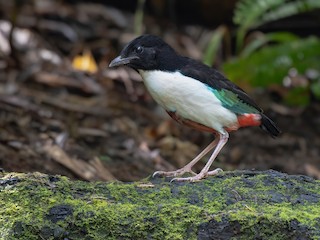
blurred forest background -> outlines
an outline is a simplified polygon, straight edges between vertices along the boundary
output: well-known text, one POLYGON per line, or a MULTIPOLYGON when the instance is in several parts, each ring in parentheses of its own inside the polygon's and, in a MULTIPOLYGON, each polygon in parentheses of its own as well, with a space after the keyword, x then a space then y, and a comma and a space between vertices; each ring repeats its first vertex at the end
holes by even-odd
POLYGON ((168 117, 164 111, 154 102, 146 91, 138 73, 125 68, 111 69, 107 65, 131 39, 145 32, 161 36, 181 54, 197 59, 217 68, 249 93, 284 132, 279 138, 273 139, 257 128, 247 128, 231 134, 229 141, 220 154, 214 165, 225 170, 244 169, 266 170, 270 168, 293 174, 306 174, 320 179, 320 0, 314 0, 197 0, 147 0, 129 1, 107 0, 103 1, 51 0, 0 0, 0 168, 6 171, 31 172, 36 171, 53 174, 62 174, 74 179, 93 180, 114 180, 131 181, 146 177, 157 170, 172 170, 185 165, 211 141, 214 136, 180 126, 168 117))

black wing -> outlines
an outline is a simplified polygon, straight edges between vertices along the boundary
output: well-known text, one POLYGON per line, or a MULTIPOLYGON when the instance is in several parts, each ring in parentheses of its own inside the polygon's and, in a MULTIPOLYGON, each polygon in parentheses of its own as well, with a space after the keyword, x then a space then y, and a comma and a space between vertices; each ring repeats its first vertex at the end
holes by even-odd
POLYGON ((226 78, 218 71, 210 67, 199 62, 189 58, 184 59, 185 64, 183 66, 180 71, 183 75, 196 79, 209 86, 210 87, 219 91, 223 90, 227 90, 230 92, 234 93, 238 100, 243 103, 255 109, 255 111, 262 112, 262 109, 249 97, 246 92, 226 78))
POLYGON ((201 63, 191 59, 185 57, 184 62, 185 64, 181 67, 180 65, 181 74, 198 80, 207 85, 211 88, 217 90, 219 96, 219 93, 225 93, 219 97, 217 96, 227 108, 228 108, 239 114, 247 112, 259 112, 262 118, 260 127, 267 132, 273 137, 277 136, 282 132, 275 124, 272 120, 262 113, 262 109, 239 87, 232 82, 225 78, 220 72, 201 63))

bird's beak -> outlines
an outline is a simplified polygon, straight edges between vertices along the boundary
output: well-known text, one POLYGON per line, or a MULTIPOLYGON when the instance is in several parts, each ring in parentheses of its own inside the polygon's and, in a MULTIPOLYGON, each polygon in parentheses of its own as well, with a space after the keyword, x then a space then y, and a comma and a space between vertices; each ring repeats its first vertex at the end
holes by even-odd
POLYGON ((113 67, 129 64, 132 60, 137 59, 140 57, 134 56, 122 58, 123 57, 119 56, 117 57, 111 61, 111 64, 110 62, 109 67, 113 67))

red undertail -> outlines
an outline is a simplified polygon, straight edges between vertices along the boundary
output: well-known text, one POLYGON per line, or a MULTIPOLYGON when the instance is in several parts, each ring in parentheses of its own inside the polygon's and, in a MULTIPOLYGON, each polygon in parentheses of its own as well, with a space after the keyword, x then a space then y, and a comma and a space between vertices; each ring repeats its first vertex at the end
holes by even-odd
POLYGON ((257 126, 260 126, 261 124, 261 115, 259 114, 243 114, 238 116, 238 121, 239 127, 257 126))

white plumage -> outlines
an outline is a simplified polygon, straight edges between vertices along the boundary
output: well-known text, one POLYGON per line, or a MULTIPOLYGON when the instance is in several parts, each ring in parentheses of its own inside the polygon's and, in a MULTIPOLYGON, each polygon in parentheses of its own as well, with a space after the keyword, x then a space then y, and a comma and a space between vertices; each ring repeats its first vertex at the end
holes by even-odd
POLYGON ((155 101, 167 110, 172 111, 184 118, 196 122, 200 123, 208 127, 212 128, 221 133, 225 132, 224 127, 232 127, 238 124, 237 115, 222 106, 221 102, 206 85, 192 78, 185 76, 178 72, 172 73, 157 70, 147 71, 139 70, 140 73, 148 90, 155 101))

